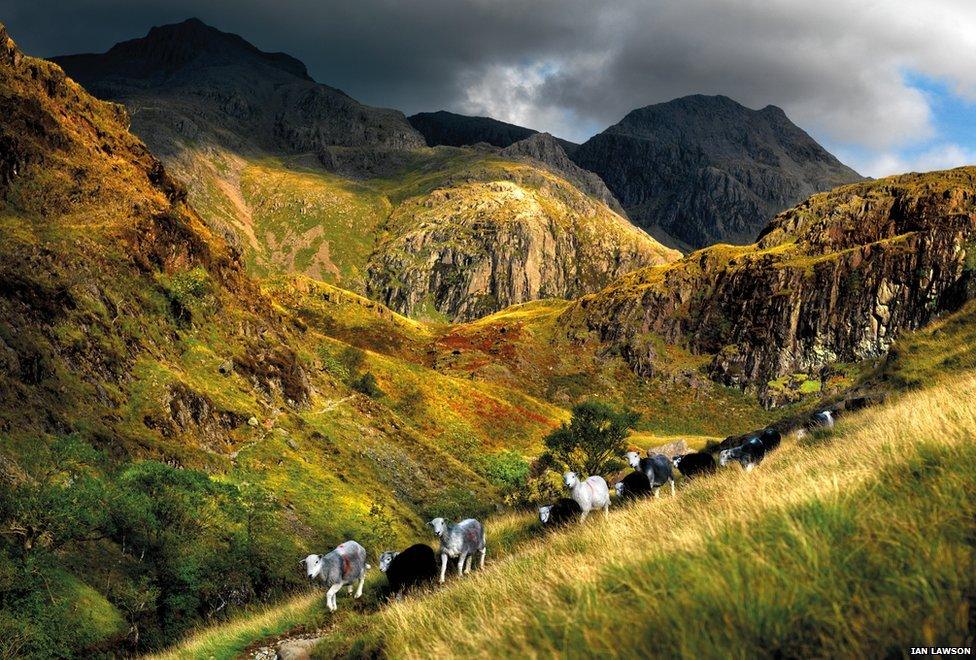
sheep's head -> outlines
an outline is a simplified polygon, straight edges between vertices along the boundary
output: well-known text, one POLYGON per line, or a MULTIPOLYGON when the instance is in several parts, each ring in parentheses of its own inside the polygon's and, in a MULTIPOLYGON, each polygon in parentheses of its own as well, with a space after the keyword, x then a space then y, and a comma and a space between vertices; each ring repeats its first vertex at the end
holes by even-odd
POLYGON ((618 496, 623 496, 623 495, 625 491, 625 485, 622 481, 615 484, 615 489, 618 496))
POLYGON ((719 455, 719 465, 724 467, 732 460, 735 458, 732 454, 735 450, 733 449, 727 449, 721 451, 719 455))
POLYGON ((565 486, 570 489, 576 486, 579 482, 578 478, 576 473, 572 471, 567 471, 563 476, 565 486))
POLYGON ((552 505, 539 506, 539 516, 541 523, 545 524, 549 521, 552 505))
POLYGON ((320 573, 322 561, 320 556, 316 554, 311 554, 299 562, 305 569, 308 579, 313 579, 320 573))
POLYGON ((379 570, 385 573, 393 560, 399 553, 394 551, 386 551, 381 554, 379 558, 379 570))
POLYGON ((680 469, 680 464, 682 460, 684 457, 684 455, 677 455, 672 459, 672 463, 675 469, 680 469))
POLYGON ((436 535, 440 537, 446 531, 447 527, 447 521, 443 518, 439 517, 433 519, 427 523, 433 530, 436 535))
POLYGON ((633 468, 638 468, 640 461, 640 457, 638 452, 634 451, 630 451, 626 453, 626 457, 629 465, 633 468))

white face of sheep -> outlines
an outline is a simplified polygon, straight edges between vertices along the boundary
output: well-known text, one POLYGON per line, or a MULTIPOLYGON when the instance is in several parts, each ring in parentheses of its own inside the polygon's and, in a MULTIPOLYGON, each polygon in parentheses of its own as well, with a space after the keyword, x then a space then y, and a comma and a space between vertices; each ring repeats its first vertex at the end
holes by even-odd
POLYGON ((311 554, 299 562, 305 569, 308 579, 314 579, 319 573, 321 569, 321 557, 316 554, 311 554))
POLYGON ((638 468, 640 461, 640 457, 637 451, 631 451, 626 453, 627 460, 629 464, 632 468, 638 468))
POLYGON ((676 456, 672 459, 672 463, 674 467, 674 468, 679 469, 681 460, 682 460, 683 456, 676 456))
POLYGON ((569 471, 564 474, 564 483, 567 488, 570 489, 574 488, 578 483, 578 478, 575 472, 569 471))
POLYGON ((379 569, 385 573, 393 560, 399 553, 392 551, 386 551, 381 554, 379 560, 379 569))
POLYGON ((625 490, 625 486, 623 482, 617 482, 619 483, 615 484, 615 489, 618 497, 623 495, 625 490))
POLYGON ((552 506, 551 505, 539 506, 539 516, 540 520, 543 524, 547 523, 549 519, 552 506))
POLYGON ((436 535, 441 536, 446 529, 447 525, 445 518, 435 518, 428 522, 428 525, 432 527, 433 530, 436 535))
POLYGON ((731 450, 727 449, 720 452, 719 457, 719 466, 726 466, 731 459, 730 454, 731 450))

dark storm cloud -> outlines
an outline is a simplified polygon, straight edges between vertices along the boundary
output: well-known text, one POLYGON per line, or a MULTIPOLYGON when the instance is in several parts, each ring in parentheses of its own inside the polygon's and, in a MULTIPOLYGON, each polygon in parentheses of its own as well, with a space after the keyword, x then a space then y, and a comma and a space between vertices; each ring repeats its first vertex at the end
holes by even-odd
POLYGON ((485 114, 578 139, 620 119, 629 109, 691 93, 726 94, 752 107, 780 104, 795 121, 832 143, 850 145, 874 154, 930 138, 934 132, 930 96, 910 84, 913 74, 938 78, 964 98, 976 99, 976 8, 967 0, 852 2, 845 0, 688 0, 679 3, 648 0, 621 0, 606 3, 572 0, 446 0, 329 2, 302 0, 287 2, 103 1, 70 3, 39 0, 8 0, 6 21, 12 34, 28 52, 41 55, 104 50, 116 41, 143 35, 150 26, 197 16, 220 29, 238 33, 262 49, 287 51, 305 62, 315 79, 341 88, 364 102, 400 108, 407 112, 443 108, 485 114))

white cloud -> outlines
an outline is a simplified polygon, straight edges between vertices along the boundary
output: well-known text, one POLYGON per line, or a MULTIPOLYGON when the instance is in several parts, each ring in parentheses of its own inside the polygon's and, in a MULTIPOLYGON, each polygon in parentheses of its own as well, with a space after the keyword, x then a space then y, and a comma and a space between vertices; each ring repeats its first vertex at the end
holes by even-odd
POLYGON ((976 165, 976 151, 951 143, 937 145, 915 154, 905 154, 886 152, 871 156, 859 161, 855 158, 847 161, 863 175, 877 178, 907 172, 924 172, 947 169, 965 165, 976 165))

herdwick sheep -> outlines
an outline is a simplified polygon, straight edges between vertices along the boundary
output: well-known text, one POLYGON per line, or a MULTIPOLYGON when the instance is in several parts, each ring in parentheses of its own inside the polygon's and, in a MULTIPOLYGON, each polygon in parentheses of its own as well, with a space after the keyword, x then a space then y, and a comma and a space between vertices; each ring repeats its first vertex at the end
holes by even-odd
POLYGON ((835 420, 833 414, 830 410, 824 410, 814 414, 812 418, 812 422, 814 426, 820 426, 828 428, 828 429, 833 428, 835 420))
POLYGON ((432 582, 438 575, 437 562, 434 550, 426 544, 415 544, 401 552, 387 551, 381 554, 379 560, 379 569, 386 574, 391 592, 398 595, 405 591, 427 582, 432 582))
POLYGON ((471 570, 471 560, 474 553, 480 552, 479 569, 483 568, 485 558, 486 548, 484 528, 480 522, 474 519, 467 519, 455 524, 451 524, 443 518, 433 518, 428 524, 433 528, 434 532, 441 540, 440 549, 441 562, 440 579, 441 584, 445 581, 448 558, 458 558, 458 576, 463 575, 471 570))
POLYGON ((582 512, 580 505, 573 499, 565 498, 561 498, 553 504, 539 507, 539 514, 540 522, 544 525, 552 527, 563 525, 576 519, 582 512))
POLYGON ((358 580, 355 598, 360 598, 362 594, 366 570, 371 567, 366 562, 366 551, 358 542, 349 540, 342 543, 329 553, 324 556, 313 554, 308 556, 300 562, 305 568, 309 580, 319 579, 327 586, 327 606, 332 612, 337 610, 336 595, 343 585, 348 585, 351 594, 354 586, 358 580))
POLYGON ((780 445, 781 439, 781 435, 779 431, 770 427, 763 430, 760 435, 760 439, 765 447, 767 453, 775 449, 780 445))
POLYGON ((690 479, 703 475, 708 475, 716 472, 717 467, 713 458, 710 454, 702 452, 696 452, 678 456, 673 459, 673 465, 685 478, 690 479))
POLYGON ((602 508, 606 518, 608 515, 610 502, 609 489, 605 480, 599 476, 591 476, 581 482, 575 472, 569 471, 564 474, 564 484, 570 491, 572 499, 580 506, 581 512, 580 523, 584 521, 592 510, 602 508))
POLYGON ((737 461, 748 472, 755 468, 763 459, 766 453, 766 448, 758 436, 754 436, 747 439, 741 446, 721 451, 719 459, 719 465, 724 466, 732 461, 737 461))
POLYGON ((615 484, 615 488, 618 496, 622 499, 635 499, 650 495, 653 491, 650 481, 644 473, 638 471, 634 471, 626 476, 615 484))
POLYGON ((675 496, 675 487, 672 461, 662 454, 650 454, 645 458, 641 458, 637 452, 631 451, 626 454, 630 466, 646 475, 651 484, 655 497, 659 497, 658 489, 666 483, 670 483, 672 495, 675 496))

